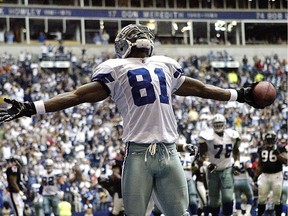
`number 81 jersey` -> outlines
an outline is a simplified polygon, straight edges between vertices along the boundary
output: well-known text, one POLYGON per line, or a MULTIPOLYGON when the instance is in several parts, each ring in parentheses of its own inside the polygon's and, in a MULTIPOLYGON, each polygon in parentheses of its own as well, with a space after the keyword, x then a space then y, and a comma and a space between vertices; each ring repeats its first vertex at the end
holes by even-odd
POLYGON ((123 134, 123 140, 126 142, 150 143, 165 142, 171 143, 176 141, 178 137, 176 121, 172 106, 172 94, 181 86, 185 79, 182 75, 183 72, 180 65, 174 60, 168 57, 162 56, 154 56, 146 58, 142 58, 110 59, 97 66, 94 70, 91 81, 100 81, 106 84, 110 91, 110 95, 124 119, 123 124, 124 131, 123 134))
POLYGON ((236 131, 232 129, 225 129, 222 137, 215 133, 213 129, 209 130, 200 132, 199 137, 199 144, 203 144, 205 142, 207 145, 207 156, 210 162, 216 164, 217 166, 217 170, 222 170, 224 169, 232 166, 232 160, 233 150, 235 143, 237 137, 238 139, 239 135, 240 134, 236 131))

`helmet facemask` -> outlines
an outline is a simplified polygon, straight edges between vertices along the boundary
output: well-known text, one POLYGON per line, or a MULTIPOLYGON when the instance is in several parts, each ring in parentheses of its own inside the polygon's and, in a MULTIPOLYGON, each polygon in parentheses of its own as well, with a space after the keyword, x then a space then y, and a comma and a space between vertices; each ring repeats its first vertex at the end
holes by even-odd
POLYGON ((215 114, 212 120, 212 126, 215 132, 218 133, 223 133, 226 123, 226 120, 224 116, 220 114, 216 114, 216 116, 215 114))
POLYGON ((268 146, 272 147, 276 144, 277 138, 275 132, 268 132, 265 136, 265 141, 268 146))
POLYGON ((47 159, 45 163, 45 168, 49 174, 50 173, 53 171, 54 164, 53 160, 49 159, 47 159))
POLYGON ((122 29, 115 39, 115 48, 116 54, 118 58, 126 58, 131 52, 132 47, 138 48, 141 49, 147 49, 148 53, 147 51, 148 56, 151 56, 153 51, 154 45, 154 35, 152 31, 147 27, 143 25, 130 24, 122 29))

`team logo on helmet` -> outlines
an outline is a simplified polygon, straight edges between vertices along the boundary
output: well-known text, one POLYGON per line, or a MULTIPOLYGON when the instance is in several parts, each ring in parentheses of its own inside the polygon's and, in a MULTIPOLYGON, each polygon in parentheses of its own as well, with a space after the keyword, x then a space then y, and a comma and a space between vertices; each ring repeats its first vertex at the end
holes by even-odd
POLYGON ((153 51, 154 45, 154 35, 152 31, 146 26, 144 25, 134 24, 130 24, 122 29, 118 34, 116 37, 115 42, 115 48, 116 54, 118 58, 125 58, 130 54, 132 47, 143 48, 148 50, 148 56, 151 56, 153 51))

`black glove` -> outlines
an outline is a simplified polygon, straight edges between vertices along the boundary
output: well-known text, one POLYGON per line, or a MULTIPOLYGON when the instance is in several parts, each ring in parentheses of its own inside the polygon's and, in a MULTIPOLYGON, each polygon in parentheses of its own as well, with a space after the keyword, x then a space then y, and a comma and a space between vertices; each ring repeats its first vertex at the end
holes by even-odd
POLYGON ((233 164, 232 169, 233 175, 237 176, 241 174, 241 168, 240 167, 233 164))
POLYGON ((207 170, 208 169, 210 173, 212 173, 217 169, 217 165, 212 163, 211 163, 207 166, 207 170))
POLYGON ((23 116, 31 117, 32 115, 36 114, 36 110, 35 106, 33 102, 21 102, 14 100, 12 100, 5 98, 4 97, 4 101, 12 105, 11 108, 3 110, 4 109, 0 110, 0 123, 13 120, 19 118, 23 116))
POLYGON ((198 147, 194 145, 190 144, 186 144, 184 145, 183 146, 185 151, 191 154, 189 155, 191 156, 196 156, 198 153, 198 147))
POLYGON ((263 109, 266 107, 262 107, 256 104, 253 97, 253 88, 259 83, 257 82, 253 82, 255 83, 250 83, 245 85, 245 87, 240 88, 242 89, 237 90, 238 98, 237 96, 237 101, 241 103, 245 103, 244 102, 257 109, 263 109))

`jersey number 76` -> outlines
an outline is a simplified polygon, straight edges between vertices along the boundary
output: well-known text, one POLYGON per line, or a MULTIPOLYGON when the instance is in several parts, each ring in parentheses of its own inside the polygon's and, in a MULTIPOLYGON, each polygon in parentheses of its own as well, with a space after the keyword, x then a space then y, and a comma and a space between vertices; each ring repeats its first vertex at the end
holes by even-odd
POLYGON ((232 150, 232 144, 220 145, 218 145, 214 144, 214 149, 218 151, 217 152, 214 156, 215 158, 220 159, 221 155, 221 154, 224 148, 225 153, 224 154, 225 159, 226 158, 229 158, 231 154, 232 150))

